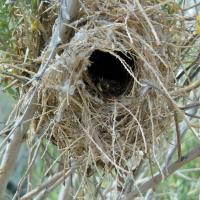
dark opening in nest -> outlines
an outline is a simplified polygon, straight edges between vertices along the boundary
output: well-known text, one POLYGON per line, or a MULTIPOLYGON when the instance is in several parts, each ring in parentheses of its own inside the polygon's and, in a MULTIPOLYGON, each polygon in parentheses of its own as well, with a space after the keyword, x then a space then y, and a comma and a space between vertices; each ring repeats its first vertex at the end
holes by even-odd
MULTIPOLYGON (((99 50, 95 50, 91 55, 89 59, 91 63, 88 67, 88 75, 90 79, 96 88, 96 89, 99 93, 99 94, 105 98, 110 98, 114 97, 115 98, 128 93, 130 90, 132 86, 133 82, 133 78, 119 59, 115 56, 107 52, 104 52, 99 50)), ((135 68, 135 58, 132 58, 131 55, 125 55, 121 52, 115 52, 127 65, 129 69, 132 73, 135 68)))

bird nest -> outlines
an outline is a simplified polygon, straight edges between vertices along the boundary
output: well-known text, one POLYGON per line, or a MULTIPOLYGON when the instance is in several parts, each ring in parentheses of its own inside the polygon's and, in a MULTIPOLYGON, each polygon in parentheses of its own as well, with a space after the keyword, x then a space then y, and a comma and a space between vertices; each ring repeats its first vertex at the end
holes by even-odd
MULTIPOLYGON (((49 139, 61 149, 65 150, 69 156, 74 158, 83 157, 90 158, 89 163, 102 163, 114 166, 136 168, 128 165, 127 160, 134 158, 133 163, 138 163, 146 154, 151 152, 153 146, 166 131, 169 127, 172 121, 173 106, 170 104, 168 91, 173 90, 175 82, 174 73, 177 69, 178 63, 177 58, 180 51, 177 46, 184 39, 179 26, 174 14, 169 13, 169 8, 164 5, 148 1, 132 3, 128 1, 88 1, 83 3, 79 19, 70 26, 75 26, 74 34, 69 42, 61 45, 56 56, 49 65, 42 78, 38 94, 38 107, 37 116, 33 121, 34 132, 44 131, 49 139)), ((167 4, 173 8, 175 4, 167 4)))

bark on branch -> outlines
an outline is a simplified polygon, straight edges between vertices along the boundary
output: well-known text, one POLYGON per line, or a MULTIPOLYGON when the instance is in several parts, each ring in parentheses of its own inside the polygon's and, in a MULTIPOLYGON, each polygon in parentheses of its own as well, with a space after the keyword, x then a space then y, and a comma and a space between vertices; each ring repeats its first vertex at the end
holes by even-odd
POLYGON ((143 194, 149 190, 149 189, 154 187, 158 185, 163 179, 162 174, 164 175, 164 180, 177 170, 184 165, 189 162, 195 159, 200 156, 200 146, 199 146, 193 150, 187 154, 188 155, 183 156, 181 160, 178 160, 172 164, 164 168, 161 173, 158 174, 154 176, 148 181, 143 184, 137 186, 138 189, 131 192, 127 195, 126 200, 131 200, 136 197, 140 195, 141 194, 143 194))
POLYGON ((67 33, 73 29, 65 25, 75 19, 78 14, 80 7, 79 0, 62 0, 61 4, 61 8, 56 25, 54 27, 53 34, 50 43, 46 52, 45 56, 47 56, 47 61, 41 65, 39 70, 36 76, 31 80, 37 82, 24 97, 25 101, 23 101, 20 110, 21 115, 17 119, 10 133, 9 132, 10 137, 8 138, 8 142, 0 167, 0 199, 3 199, 5 189, 8 182, 10 176, 15 166, 16 160, 24 137, 29 127, 31 119, 32 119, 37 108, 36 106, 37 100, 37 93, 42 77, 46 70, 51 59, 55 57, 56 47, 62 42, 69 40, 70 34, 67 33))

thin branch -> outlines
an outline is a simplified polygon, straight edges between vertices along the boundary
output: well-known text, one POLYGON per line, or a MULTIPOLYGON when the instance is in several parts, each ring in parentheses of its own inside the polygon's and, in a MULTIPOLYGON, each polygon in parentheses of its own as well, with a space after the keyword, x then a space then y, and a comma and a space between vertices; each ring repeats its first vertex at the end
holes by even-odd
POLYGON ((22 116, 19 116, 17 121, 15 122, 14 127, 11 131, 10 135, 10 139, 5 151, 0 167, 0 186, 1 184, 0 191, 0 199, 3 199, 5 189, 8 182, 8 180, 15 166, 17 157, 22 143, 23 142, 23 138, 27 131, 29 126, 29 122, 25 122, 30 119, 31 119, 36 108, 36 104, 32 104, 33 99, 35 102, 36 100, 35 90, 31 89, 27 94, 30 98, 30 100, 25 101, 23 105, 22 110, 24 110, 24 112, 22 112, 22 116))
MULTIPOLYGON (((185 68, 187 69, 183 69, 176 77, 177 81, 178 80, 185 74, 186 74, 186 72, 192 68, 194 68, 198 67, 198 65, 200 57, 200 53, 199 53, 196 58, 190 65, 185 68)), ((195 38, 196 39, 195 37, 190 38, 193 39, 195 38)), ((185 44, 186 46, 188 45, 186 44, 185 44)))
POLYGON ((0 199, 3 199, 4 194, 7 183, 10 176, 15 166, 16 160, 24 137, 29 127, 32 118, 34 114, 37 109, 36 102, 37 104, 37 93, 42 77, 44 73, 48 67, 49 62, 55 57, 55 54, 58 44, 65 41, 69 38, 70 34, 68 34, 72 29, 66 26, 65 27, 65 23, 69 22, 74 19, 79 11, 79 6, 77 9, 78 0, 73 0, 75 1, 69 0, 63 0, 64 5, 66 9, 63 9, 63 5, 61 3, 61 11, 57 23, 53 32, 53 35, 48 48, 46 52, 47 60, 44 64, 41 65, 39 70, 36 76, 27 83, 31 83, 33 80, 37 80, 36 84, 25 96, 26 101, 22 103, 20 111, 21 114, 16 121, 10 133, 9 132, 10 137, 10 141, 7 146, 0 166, 0 199), (66 33, 68 38, 66 38, 66 33), (68 7, 65 6, 68 5, 68 7))
MULTIPOLYGON (((180 106, 178 107, 182 110, 186 110, 195 108, 199 109, 197 108, 200 107, 200 103, 196 102, 193 102, 195 103, 184 105, 186 106, 180 106)), ((196 114, 195 112, 194 116, 196 114)))
MULTIPOLYGON (((164 167, 162 168, 164 168, 169 165, 175 152, 176 152, 177 146, 177 141, 175 137, 171 142, 172 146, 172 148, 170 148, 167 154, 166 159, 166 163, 164 167)), ((183 138, 184 136, 187 132, 189 128, 189 125, 184 123, 181 123, 180 134, 180 138, 183 138)), ((195 115, 197 113, 198 109, 197 107, 194 107, 190 114, 193 115, 195 115)), ((189 119, 192 120, 192 118, 189 119)))
MULTIPOLYGON (((74 193, 74 184, 72 183, 77 183, 78 177, 78 176, 79 175, 75 174, 75 170, 74 170, 69 177, 66 178, 65 181, 60 190, 58 200, 69 200, 73 199, 74 193)), ((71 160, 70 163, 71 167, 75 169, 75 167, 77 164, 76 160, 71 160)))
POLYGON ((151 22, 145 11, 141 5, 139 1, 140 0, 136 0, 137 5, 140 11, 144 17, 148 24, 155 38, 157 45, 160 45, 161 43, 159 38, 156 32, 154 27, 151 22))
MULTIPOLYGON (((170 143, 171 144, 172 144, 168 151, 166 158, 166 161, 164 165, 163 163, 162 169, 166 168, 170 163, 174 155, 177 150, 177 146, 178 146, 176 137, 174 137, 170 143)), ((180 140, 182 139, 187 132, 189 128, 188 124, 186 124, 182 122, 180 126, 180 140)), ((192 109, 190 113, 191 115, 195 115, 197 113, 198 109, 198 107, 196 106, 192 106, 197 104, 193 103, 191 104, 189 104, 184 107, 184 108, 189 109, 193 108, 192 109)), ((154 198, 153 194, 153 190, 151 189, 150 189, 145 198, 148 200, 153 200, 154 198)), ((200 98, 196 99, 193 101, 195 102, 200 98)), ((192 118, 189 119, 192 120, 192 118)))
POLYGON ((197 3, 187 8, 183 9, 183 12, 185 12, 189 10, 197 7, 200 6, 200 2, 198 3, 197 3))
POLYGON ((165 167, 162 172, 162 175, 160 172, 156 175, 154 175, 153 179, 151 179, 146 182, 145 183, 138 186, 139 189, 135 190, 127 195, 126 200, 131 200, 135 197, 139 196, 141 192, 143 194, 151 188, 152 188, 153 185, 157 185, 160 184, 163 179, 162 180, 162 176, 163 173, 164 175, 164 180, 168 177, 178 169, 180 168, 187 163, 199 157, 200 155, 200 146, 198 146, 198 147, 188 153, 187 155, 183 156, 181 160, 178 160, 169 166, 165 167))
POLYGON ((74 174, 72 174, 68 177, 67 178, 62 186, 60 191, 59 194, 58 200, 72 200, 74 195, 73 196, 75 188, 72 187, 74 187, 72 182, 76 183, 78 179, 78 175, 73 173, 74 174))
POLYGON ((66 172, 66 170, 62 170, 64 171, 59 172, 53 176, 45 182, 28 193, 20 198, 19 200, 28 200, 32 199, 36 194, 37 196, 40 192, 44 192, 44 191, 49 189, 50 188, 56 183, 57 183, 57 181, 61 182, 66 178, 70 176, 72 172, 72 170, 70 170, 66 172))
POLYGON ((78 159, 80 160, 74 160, 74 164, 67 172, 66 169, 65 169, 60 172, 59 172, 47 180, 42 184, 31 191, 19 199, 20 200, 29 200, 33 197, 37 195, 36 199, 40 197, 45 196, 45 192, 50 192, 56 187, 62 183, 63 183, 65 179, 69 178, 74 172, 76 169, 80 167, 83 163, 83 158, 78 159))
POLYGON ((191 114, 186 112, 185 111, 185 115, 186 115, 192 118, 200 119, 200 116, 191 114))
POLYGON ((177 146, 178 154, 178 158, 180 161, 182 156, 181 145, 181 136, 179 124, 178 119, 178 115, 175 111, 174 113, 174 117, 176 132, 177 146))
POLYGON ((20 81, 25 82, 29 81, 30 79, 30 78, 23 76, 18 75, 11 73, 10 73, 6 71, 0 71, 0 75, 1 74, 4 76, 12 77, 13 78, 20 81))
POLYGON ((23 187, 24 181, 31 170, 38 154, 39 148, 41 144, 41 137, 36 147, 35 148, 34 154, 32 156, 31 161, 28 166, 28 168, 25 173, 23 177, 21 179, 18 184, 18 187, 15 194, 13 198, 13 200, 17 200, 19 196, 22 185, 23 187))
POLYGON ((197 80, 193 83, 183 88, 176 90, 171 93, 171 95, 180 95, 191 91, 195 89, 200 86, 200 79, 197 80))

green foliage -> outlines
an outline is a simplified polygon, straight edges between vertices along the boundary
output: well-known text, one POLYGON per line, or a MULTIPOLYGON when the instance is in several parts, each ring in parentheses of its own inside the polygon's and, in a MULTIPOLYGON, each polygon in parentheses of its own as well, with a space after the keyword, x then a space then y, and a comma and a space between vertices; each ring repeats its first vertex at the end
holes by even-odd
POLYGON ((32 13, 36 13, 38 9, 40 2, 39 0, 31 0, 31 9, 32 13))
MULTIPOLYGON (((16 19, 14 15, 13 17, 13 14, 16 8, 15 5, 7 5, 5 4, 5 0, 0 0, 0 50, 7 51, 12 49, 15 45, 15 39, 14 34, 13 34, 23 18, 23 15, 21 19, 16 19)), ((38 0, 33 0, 29 1, 19 1, 19 4, 21 8, 26 10, 26 11, 30 10, 31 14, 36 15, 39 5, 40 1, 38 0)))
POLYGON ((178 3, 180 5, 184 4, 184 0, 179 0, 178 3))
POLYGON ((14 7, 9 6, 5 5, 5 1, 1 0, 0 1, 0 50, 4 50, 4 51, 10 48, 12 48, 15 40, 13 36, 13 33, 16 28, 16 25, 14 21, 12 20, 11 15, 13 11, 14 7))
MULTIPOLYGON (((181 199, 179 200, 186 199, 194 200, 198 199, 200 184, 199 174, 200 170, 200 158, 197 159, 192 161, 187 164, 172 175, 167 179, 160 184, 158 189, 155 195, 156 199, 157 200, 168 200, 181 199)), ((198 144, 196 138, 190 133, 189 132, 183 140, 184 140, 182 147, 183 154, 185 154, 195 148, 198 144)))

